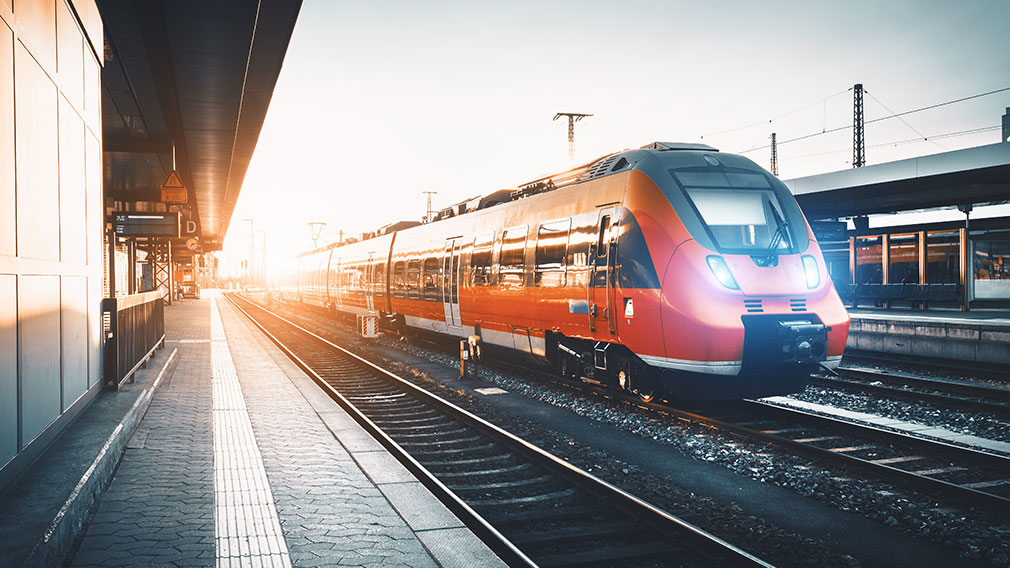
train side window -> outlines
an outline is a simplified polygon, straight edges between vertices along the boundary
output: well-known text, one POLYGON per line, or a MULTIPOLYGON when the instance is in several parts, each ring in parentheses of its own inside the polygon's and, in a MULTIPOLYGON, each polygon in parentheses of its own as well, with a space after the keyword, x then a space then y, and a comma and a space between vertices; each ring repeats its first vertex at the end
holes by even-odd
POLYGON ((492 254, 495 234, 491 233, 486 235, 477 236, 474 241, 473 250, 470 257, 471 277, 471 281, 474 286, 486 286, 491 284, 492 276, 492 254))
POLYGON ((588 283, 588 277, 591 245, 597 240, 597 219, 595 214, 577 216, 573 220, 573 227, 570 234, 566 262, 566 287, 585 287, 588 283))
POLYGON ((420 259, 410 259, 407 264, 406 285, 408 299, 409 298, 420 298, 419 287, 419 280, 421 263, 420 259))
POLYGON ((596 253, 598 257, 603 257, 607 255, 607 236, 610 226, 611 219, 610 215, 604 215, 600 221, 598 238, 597 242, 596 253))
POLYGON ((421 293, 424 300, 441 301, 439 286, 441 276, 440 271, 440 259, 437 257, 427 257, 423 263, 422 284, 421 293))
POLYGON ((385 263, 381 263, 374 264, 373 273, 373 293, 381 295, 385 295, 385 263))
POLYGON ((391 276, 392 280, 391 285, 391 293, 393 297, 402 298, 406 298, 406 278, 405 274, 406 270, 406 265, 405 261, 397 261, 394 265, 393 271, 391 276))
POLYGON ((525 282, 524 275, 525 253, 528 228, 523 226, 506 230, 503 235, 500 255, 499 270, 500 276, 499 283, 503 285, 523 286, 525 282))
POLYGON ((534 284, 538 286, 551 287, 560 287, 565 285, 565 260, 567 253, 571 223, 570 219, 541 224, 538 231, 535 253, 535 263, 534 284))

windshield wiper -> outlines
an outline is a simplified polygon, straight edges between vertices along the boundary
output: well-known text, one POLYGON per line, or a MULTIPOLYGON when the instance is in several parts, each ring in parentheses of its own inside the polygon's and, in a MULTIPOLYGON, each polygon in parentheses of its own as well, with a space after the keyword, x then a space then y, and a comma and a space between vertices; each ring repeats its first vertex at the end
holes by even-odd
POLYGON ((769 246, 762 258, 764 259, 764 266, 770 265, 776 258, 776 250, 785 237, 789 244, 791 240, 789 233, 789 227, 787 223, 779 214, 774 204, 769 200, 768 202, 776 227, 771 239, 769 246))

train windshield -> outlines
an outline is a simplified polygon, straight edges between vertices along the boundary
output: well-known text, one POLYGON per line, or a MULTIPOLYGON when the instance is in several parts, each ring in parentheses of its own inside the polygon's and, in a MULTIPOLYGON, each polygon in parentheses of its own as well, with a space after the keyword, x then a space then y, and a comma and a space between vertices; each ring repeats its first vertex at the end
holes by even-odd
POLYGON ((702 169, 693 168, 689 170, 670 170, 671 174, 685 192, 703 224, 722 253, 761 255, 774 255, 793 251, 796 245, 793 234, 796 229, 788 221, 796 218, 782 201, 765 174, 753 171, 734 171, 722 168, 702 169))

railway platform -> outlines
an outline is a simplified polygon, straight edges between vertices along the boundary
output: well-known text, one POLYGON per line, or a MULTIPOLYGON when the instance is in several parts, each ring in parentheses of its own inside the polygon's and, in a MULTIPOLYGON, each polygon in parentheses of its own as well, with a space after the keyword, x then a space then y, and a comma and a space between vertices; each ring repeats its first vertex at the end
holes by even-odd
POLYGON ((943 361, 949 364, 963 364, 977 366, 1004 366, 1010 363, 1010 310, 980 310, 966 311, 933 309, 918 310, 856 308, 849 310, 851 321, 846 351, 854 350, 943 361))
POLYGON ((492 566, 504 564, 418 481, 243 316, 218 294, 206 294, 203 299, 182 301, 166 310, 166 347, 122 391, 102 393, 78 419, 79 425, 61 435, 26 473, 0 493, 0 566, 58 565, 87 566, 154 565, 199 566, 320 566, 492 566))

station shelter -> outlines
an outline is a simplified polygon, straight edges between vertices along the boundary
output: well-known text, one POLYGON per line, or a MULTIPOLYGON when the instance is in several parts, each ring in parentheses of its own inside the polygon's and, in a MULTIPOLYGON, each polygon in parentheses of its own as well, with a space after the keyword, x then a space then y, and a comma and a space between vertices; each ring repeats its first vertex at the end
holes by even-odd
POLYGON ((958 308, 1010 308, 1010 141, 990 145, 785 181, 800 203, 823 250, 831 278, 843 299, 851 305, 924 308, 945 307, 958 308))

